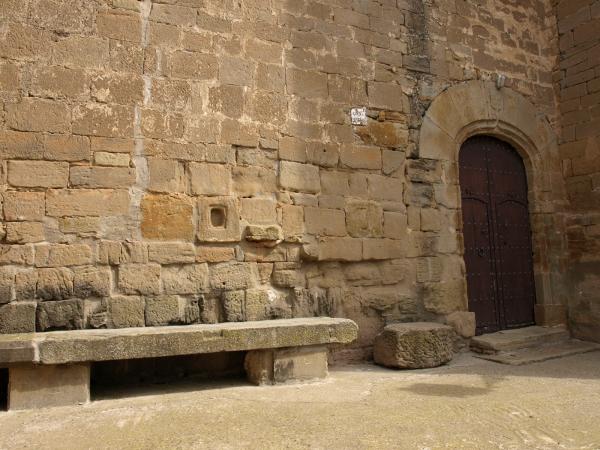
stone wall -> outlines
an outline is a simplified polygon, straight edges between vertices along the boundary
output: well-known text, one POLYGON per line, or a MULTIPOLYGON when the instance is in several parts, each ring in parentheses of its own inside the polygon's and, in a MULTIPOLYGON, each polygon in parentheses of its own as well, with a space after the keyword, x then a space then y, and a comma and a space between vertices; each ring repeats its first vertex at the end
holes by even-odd
POLYGON ((4 0, 0 5, 0 146, 3 214, 0 259, 0 333, 93 327, 129 327, 322 315, 344 316, 356 320, 362 330, 358 344, 347 356, 366 357, 374 336, 387 321, 444 320, 453 313, 466 310, 466 295, 460 243, 456 163, 419 157, 418 136, 422 118, 432 99, 452 85, 475 79, 494 80, 499 72, 507 76, 506 87, 528 98, 557 127, 558 121, 552 73, 556 62, 556 21, 551 3, 539 0, 339 0, 329 1, 289 0, 4 0), (367 126, 351 126, 349 111, 354 106, 368 107, 367 126))
POLYGON ((560 36, 560 65, 556 75, 560 85, 560 108, 562 119, 561 145, 560 150, 569 201, 568 231, 570 291, 570 317, 573 332, 576 336, 600 341, 600 0, 585 0, 567 1, 557 1, 558 24, 560 36))

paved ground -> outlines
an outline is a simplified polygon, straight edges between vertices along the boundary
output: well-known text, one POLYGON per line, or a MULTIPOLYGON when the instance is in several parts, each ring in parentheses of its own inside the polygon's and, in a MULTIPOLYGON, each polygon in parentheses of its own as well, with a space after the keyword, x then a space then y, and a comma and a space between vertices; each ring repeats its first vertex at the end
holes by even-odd
MULTIPOLYGON (((506 366, 462 355, 449 366, 433 370, 406 372, 389 371, 372 366, 355 366, 336 369, 328 381, 308 385, 261 388, 245 385, 242 380, 216 384, 189 384, 126 392, 129 397, 100 400, 87 406, 63 408, 38 412, 0 413, 0 448, 109 448, 146 449, 169 448, 257 448, 374 448, 478 448, 522 449, 527 448, 567 448, 600 449, 600 351, 521 367, 506 366)), ((117 397, 124 393, 112 392, 117 397)))

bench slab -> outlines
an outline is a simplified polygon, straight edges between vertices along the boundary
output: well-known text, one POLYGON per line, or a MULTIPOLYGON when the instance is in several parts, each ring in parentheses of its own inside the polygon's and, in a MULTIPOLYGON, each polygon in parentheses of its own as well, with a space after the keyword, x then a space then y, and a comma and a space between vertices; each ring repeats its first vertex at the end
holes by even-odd
POLYGON ((347 319, 325 318, 306 318, 251 322, 224 323, 211 325, 194 325, 175 327, 155 327, 120 329, 82 330, 27 334, 0 335, 0 365, 26 362, 46 365, 67 364, 85 362, 134 359, 225 352, 350 343, 356 339, 358 328, 354 322, 347 319))
POLYGON ((14 410, 70 405, 89 402, 90 368, 93 361, 123 360, 209 353, 247 351, 245 366, 249 380, 256 384, 273 384, 327 377, 327 345, 350 343, 357 338, 358 326, 352 320, 329 318, 306 318, 253 322, 227 323, 211 325, 194 325, 175 327, 156 327, 121 329, 65 331, 27 334, 0 335, 0 366, 9 367, 9 409, 14 410))

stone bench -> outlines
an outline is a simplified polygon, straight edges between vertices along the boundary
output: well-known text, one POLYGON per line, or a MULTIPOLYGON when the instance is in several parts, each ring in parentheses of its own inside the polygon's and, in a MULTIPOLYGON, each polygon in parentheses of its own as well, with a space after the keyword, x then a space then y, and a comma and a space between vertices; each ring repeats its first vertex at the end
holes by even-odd
POLYGON ((294 319, 169 327, 67 331, 27 334, 0 335, 0 367, 9 367, 9 409, 14 410, 88 403, 90 396, 90 368, 92 362, 123 360, 212 353, 246 351, 245 367, 249 380, 256 384, 268 384, 327 377, 327 345, 350 343, 356 339, 358 328, 352 320, 327 318, 294 319))

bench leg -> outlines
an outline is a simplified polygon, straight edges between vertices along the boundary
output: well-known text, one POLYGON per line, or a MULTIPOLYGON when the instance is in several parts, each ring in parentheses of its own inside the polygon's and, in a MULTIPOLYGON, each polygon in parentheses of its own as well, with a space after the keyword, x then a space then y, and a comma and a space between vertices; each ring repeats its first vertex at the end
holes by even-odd
POLYGON ((253 383, 258 385, 277 384, 293 381, 302 381, 326 378, 328 374, 327 357, 327 347, 301 347, 297 348, 249 351, 246 356, 245 367, 248 379, 253 383))
POLYGON ((48 366, 38 365, 18 365, 9 368, 8 410, 21 410, 74 405, 88 403, 90 399, 90 364, 76 364, 74 365, 52 365, 48 366))

